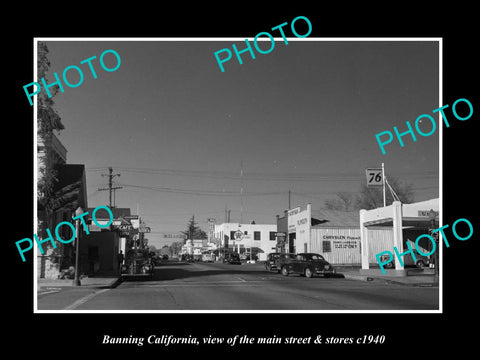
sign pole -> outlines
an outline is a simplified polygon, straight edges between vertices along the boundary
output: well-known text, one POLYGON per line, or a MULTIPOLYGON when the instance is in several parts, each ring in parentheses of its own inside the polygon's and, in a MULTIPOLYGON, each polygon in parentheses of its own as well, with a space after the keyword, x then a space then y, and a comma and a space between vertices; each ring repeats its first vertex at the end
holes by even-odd
POLYGON ((383 206, 386 207, 386 197, 385 180, 385 173, 384 164, 382 161, 382 175, 383 191, 383 206))

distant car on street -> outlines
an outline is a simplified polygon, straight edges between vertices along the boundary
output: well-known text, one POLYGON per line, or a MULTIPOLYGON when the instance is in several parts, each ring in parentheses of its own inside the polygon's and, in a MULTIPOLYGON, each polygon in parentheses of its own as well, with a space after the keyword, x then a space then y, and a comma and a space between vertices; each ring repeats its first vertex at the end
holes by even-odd
POLYGON ((202 256, 201 261, 204 262, 213 262, 213 255, 209 252, 205 253, 203 253, 202 256))
POLYGON ((283 275, 287 276, 291 273, 296 273, 301 275, 305 275, 308 279, 316 275, 324 275, 324 277, 329 277, 335 274, 335 268, 325 260, 322 255, 314 253, 300 253, 295 255, 295 257, 291 258, 282 265, 281 270, 283 275))
POLYGON ((194 262, 194 256, 190 254, 182 254, 180 261, 189 262, 187 263, 191 262, 194 262))
POLYGON ((227 253, 223 259, 223 263, 236 264, 241 264, 241 262, 239 254, 237 253, 231 252, 233 253, 227 253))

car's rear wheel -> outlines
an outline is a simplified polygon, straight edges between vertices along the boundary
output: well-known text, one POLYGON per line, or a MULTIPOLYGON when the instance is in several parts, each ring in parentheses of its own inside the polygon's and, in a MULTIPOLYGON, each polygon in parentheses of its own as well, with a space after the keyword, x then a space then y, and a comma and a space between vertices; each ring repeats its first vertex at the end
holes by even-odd
POLYGON ((423 261, 422 260, 418 260, 416 263, 416 267, 422 269, 426 266, 425 265, 423 261))
POLYGON ((312 271, 308 266, 305 270, 305 275, 307 278, 311 278, 313 276, 313 272, 312 271))
POLYGON ((290 275, 289 274, 288 270, 286 266, 283 266, 281 270, 282 275, 286 276, 290 275))
POLYGON ((393 262, 388 262, 390 263, 385 264, 385 268, 390 269, 394 268, 394 266, 393 262))

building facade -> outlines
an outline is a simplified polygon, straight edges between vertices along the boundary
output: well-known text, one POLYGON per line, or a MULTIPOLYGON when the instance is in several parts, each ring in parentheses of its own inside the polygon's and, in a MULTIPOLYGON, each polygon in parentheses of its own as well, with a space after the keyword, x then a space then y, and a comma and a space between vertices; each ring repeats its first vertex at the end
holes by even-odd
MULTIPOLYGON (((320 254, 333 265, 345 265, 360 266, 362 262, 362 253, 360 227, 360 216, 358 211, 350 212, 327 210, 312 210, 310 204, 303 208, 299 207, 285 211, 283 217, 277 216, 277 223, 279 228, 285 229, 287 223, 287 234, 284 241, 279 231, 278 248, 283 252, 299 253, 304 252, 311 252, 320 254)), ((375 254, 393 247, 393 234, 390 227, 376 227, 368 230, 370 238, 375 240, 369 243, 369 261, 372 265, 376 262, 375 254)))
MULTIPOLYGON (((40 206, 38 208, 39 223, 42 222, 41 228, 48 228, 52 231, 57 224, 66 221, 70 222, 77 208, 87 209, 87 204, 86 183, 85 168, 83 164, 71 164, 59 163, 54 166, 57 181, 55 183, 53 189, 53 195, 48 204, 48 208, 40 206)), ((55 279, 59 277, 62 271, 74 266, 75 256, 75 252, 74 241, 67 244, 56 242, 56 249, 49 245, 45 246, 44 253, 37 252, 37 277, 55 279)), ((63 226, 59 234, 62 239, 70 239, 72 236, 72 230, 67 226, 63 226)), ((40 236, 45 237, 45 234, 40 233, 40 236)), ((81 228, 79 232, 83 231, 81 228)))
POLYGON ((237 252, 240 254, 251 253, 256 254, 259 260, 265 260, 267 254, 276 251, 277 239, 277 224, 251 224, 229 223, 219 224, 214 227, 214 237, 218 242, 221 248, 237 252))
MULTIPOLYGON (((80 274, 92 275, 96 273, 103 273, 118 272, 119 268, 118 255, 121 250, 125 256, 127 250, 132 247, 135 235, 138 235, 139 219, 137 215, 131 215, 131 208, 122 208, 112 207, 113 220, 110 226, 103 228, 98 227, 93 221, 91 216, 95 208, 88 208, 89 217, 88 221, 89 235, 84 234, 80 240, 80 257, 79 261, 80 265, 80 274), (122 224, 132 228, 124 231, 120 228, 122 224)), ((102 225, 107 225, 110 221, 110 216, 105 209, 100 209, 95 213, 96 221, 102 225)))

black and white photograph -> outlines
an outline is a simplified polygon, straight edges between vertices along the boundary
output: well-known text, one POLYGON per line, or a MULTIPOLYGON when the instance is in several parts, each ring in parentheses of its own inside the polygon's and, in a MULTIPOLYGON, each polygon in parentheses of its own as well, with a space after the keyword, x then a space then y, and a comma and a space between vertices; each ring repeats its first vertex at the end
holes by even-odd
POLYGON ((359 311, 440 311, 441 268, 437 266, 436 243, 428 233, 439 227, 439 180, 440 142, 432 111, 440 107, 441 39, 365 39, 277 38, 234 40, 229 41, 168 39, 97 40, 93 39, 39 39, 36 45, 41 80, 38 98, 37 162, 39 191, 37 237, 48 239, 47 228, 57 237, 36 249, 37 310, 105 311, 359 311), (221 59, 233 52, 229 62, 216 61, 215 54, 221 59), (56 225, 77 216, 73 224, 56 225), (268 55, 258 50, 273 49, 268 55))
POLYGON ((405 3, 381 7, 371 4, 286 8, 287 3, 265 12, 245 4, 201 5, 201 10, 185 3, 181 12, 158 4, 101 4, 66 7, 52 2, 18 12, 15 30, 5 29, 5 103, 13 116, 6 116, 5 165, 7 213, 4 264, 6 311, 13 313, 5 343, 16 350, 30 345, 37 357, 65 356, 174 357, 295 357, 394 356, 437 356, 445 350, 469 349, 475 342, 475 332, 466 326, 474 316, 478 227, 475 186, 478 97, 473 8, 459 3, 447 7, 405 3))

